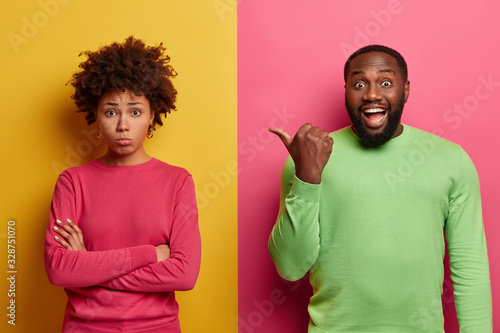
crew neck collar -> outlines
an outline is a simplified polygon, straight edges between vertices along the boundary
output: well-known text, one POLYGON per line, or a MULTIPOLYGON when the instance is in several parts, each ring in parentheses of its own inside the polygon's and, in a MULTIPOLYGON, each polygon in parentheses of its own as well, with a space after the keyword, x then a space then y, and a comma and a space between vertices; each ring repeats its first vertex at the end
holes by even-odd
POLYGON ((91 163, 95 166, 102 169, 113 170, 137 170, 147 168, 157 163, 158 161, 156 158, 152 157, 152 158, 145 162, 137 164, 129 165, 112 165, 106 164, 102 162, 98 159, 95 160, 91 163))

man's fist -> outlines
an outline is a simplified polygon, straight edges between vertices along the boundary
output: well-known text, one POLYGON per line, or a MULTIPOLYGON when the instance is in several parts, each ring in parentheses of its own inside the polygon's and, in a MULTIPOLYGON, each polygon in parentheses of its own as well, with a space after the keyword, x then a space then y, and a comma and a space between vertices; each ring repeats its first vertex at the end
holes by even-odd
POLYGON ((281 128, 271 127, 269 131, 279 136, 290 154, 295 164, 296 176, 301 180, 308 183, 317 184, 321 183, 321 178, 322 172, 329 158, 332 151, 333 141, 328 132, 312 126, 311 124, 307 123, 301 126, 293 138, 281 128))

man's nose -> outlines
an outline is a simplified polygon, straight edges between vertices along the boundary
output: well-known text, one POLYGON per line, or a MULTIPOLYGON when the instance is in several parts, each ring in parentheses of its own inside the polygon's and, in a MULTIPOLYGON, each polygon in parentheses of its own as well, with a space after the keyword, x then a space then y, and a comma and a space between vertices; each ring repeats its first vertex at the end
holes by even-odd
POLYGON ((382 99, 382 94, 381 96, 380 88, 376 85, 370 85, 363 96, 363 100, 368 101, 377 101, 382 99))

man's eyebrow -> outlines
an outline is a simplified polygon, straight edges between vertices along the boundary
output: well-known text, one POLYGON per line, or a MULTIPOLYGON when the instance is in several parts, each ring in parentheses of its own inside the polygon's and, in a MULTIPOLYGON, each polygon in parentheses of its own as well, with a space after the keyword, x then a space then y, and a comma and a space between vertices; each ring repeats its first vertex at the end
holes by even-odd
MULTIPOLYGON (((377 72, 378 73, 393 73, 393 74, 395 73, 393 69, 387 68, 389 69, 382 69, 377 72)), ((365 72, 360 70, 361 71, 354 71, 351 73, 351 77, 356 76, 354 75, 365 74, 365 72)))
POLYGON ((394 70, 389 68, 390 69, 382 69, 377 72, 379 73, 395 73, 394 70))

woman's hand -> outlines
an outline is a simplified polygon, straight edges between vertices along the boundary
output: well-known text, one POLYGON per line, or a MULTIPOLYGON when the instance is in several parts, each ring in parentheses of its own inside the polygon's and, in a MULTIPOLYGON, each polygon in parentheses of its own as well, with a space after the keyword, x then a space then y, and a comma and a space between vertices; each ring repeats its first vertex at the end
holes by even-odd
POLYGON ((155 247, 157 255, 157 261, 160 262, 166 260, 170 257, 170 250, 169 245, 165 244, 163 244, 155 247))
POLYGON ((53 230, 58 233, 61 237, 55 235, 55 240, 61 244, 65 249, 72 251, 86 251, 83 238, 83 234, 80 228, 75 224, 71 220, 67 219, 67 225, 59 220, 56 221, 57 226, 54 226, 53 230))

